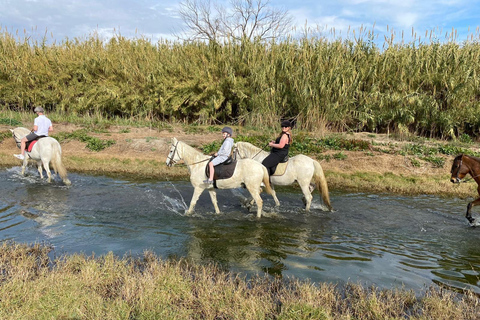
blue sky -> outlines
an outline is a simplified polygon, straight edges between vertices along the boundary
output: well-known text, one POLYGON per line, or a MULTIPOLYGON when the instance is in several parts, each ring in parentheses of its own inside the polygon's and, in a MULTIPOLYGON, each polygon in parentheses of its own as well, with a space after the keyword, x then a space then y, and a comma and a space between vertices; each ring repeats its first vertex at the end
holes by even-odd
MULTIPOLYGON (((55 41, 59 43, 67 38, 85 38, 94 33, 108 39, 115 33, 130 38, 142 36, 155 42, 161 39, 174 40, 173 34, 181 32, 184 25, 178 14, 179 0, 13 0, 0 0, 0 27, 2 32, 17 33, 21 38, 25 33, 33 39, 40 39, 46 34, 48 42, 55 41)), ((425 31, 434 31, 441 42, 445 34, 453 29, 457 30, 459 42, 465 40, 468 35, 476 35, 476 39, 480 39, 478 28, 480 24, 480 0, 471 1, 465 0, 441 0, 437 1, 425 0, 341 0, 334 1, 310 0, 270 0, 270 6, 286 9, 292 15, 297 32, 303 30, 306 26, 313 30, 320 30, 325 36, 330 34, 330 30, 335 29, 336 35, 345 38, 352 33, 347 30, 357 30, 362 26, 371 31, 375 24, 375 33, 383 43, 383 34, 387 34, 387 27, 395 32, 398 40, 404 30, 407 41, 413 30, 424 39, 425 31)), ((224 0, 217 2, 229 3, 224 0)))

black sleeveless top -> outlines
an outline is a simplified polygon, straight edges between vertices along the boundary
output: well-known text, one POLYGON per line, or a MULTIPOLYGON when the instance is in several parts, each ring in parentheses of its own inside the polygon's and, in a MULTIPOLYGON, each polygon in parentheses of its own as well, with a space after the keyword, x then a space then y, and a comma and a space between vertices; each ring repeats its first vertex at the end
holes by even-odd
POLYGON ((281 148, 271 148, 271 153, 276 153, 283 156, 287 156, 288 154, 291 139, 290 134, 286 133, 283 133, 275 140, 275 144, 278 144, 283 136, 285 134, 288 136, 288 143, 283 146, 285 147, 281 148))

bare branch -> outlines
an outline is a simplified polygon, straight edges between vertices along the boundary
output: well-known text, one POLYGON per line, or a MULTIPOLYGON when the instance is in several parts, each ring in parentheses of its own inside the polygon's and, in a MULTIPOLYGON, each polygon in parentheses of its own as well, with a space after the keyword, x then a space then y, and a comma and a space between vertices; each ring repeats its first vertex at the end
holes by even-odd
POLYGON ((278 9, 269 6, 271 0, 230 0, 231 8, 225 8, 217 3, 211 4, 210 0, 185 0, 180 3, 180 9, 179 13, 186 25, 190 30, 192 39, 215 41, 230 39, 238 41, 247 40, 265 40, 279 37, 285 35, 292 23, 292 19, 286 10, 278 9))

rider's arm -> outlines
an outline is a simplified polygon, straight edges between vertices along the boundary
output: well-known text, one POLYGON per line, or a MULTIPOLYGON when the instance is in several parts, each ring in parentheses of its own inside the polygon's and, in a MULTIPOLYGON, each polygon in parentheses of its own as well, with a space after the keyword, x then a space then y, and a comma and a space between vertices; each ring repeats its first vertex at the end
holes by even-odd
POLYGON ((269 146, 272 147, 280 149, 284 147, 288 142, 289 138, 288 138, 287 134, 283 134, 278 144, 276 144, 273 142, 269 143, 269 146))

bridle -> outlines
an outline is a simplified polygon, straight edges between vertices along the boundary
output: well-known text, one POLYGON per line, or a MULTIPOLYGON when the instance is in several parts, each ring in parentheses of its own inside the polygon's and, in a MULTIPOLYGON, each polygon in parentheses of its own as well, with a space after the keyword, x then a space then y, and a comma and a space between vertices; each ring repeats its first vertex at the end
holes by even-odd
MULTIPOLYGON (((463 154, 462 157, 461 156, 460 161, 456 168, 457 172, 456 173, 455 180, 459 183, 463 182, 464 183, 468 182, 471 180, 475 179, 475 178, 480 176, 480 174, 473 176, 467 179, 461 179, 458 177, 461 166, 462 168, 463 162, 463 154)), ((471 170, 467 165, 467 167, 469 170, 470 173, 471 171, 471 170)), ((453 174, 453 169, 452 172, 453 174)))
MULTIPOLYGON (((171 157, 170 158, 170 152, 168 157, 167 155, 167 159, 170 160, 168 166, 173 166, 177 164, 179 162, 174 159, 176 153, 179 157, 180 159, 180 155, 178 154, 178 145, 179 141, 177 141, 177 142, 174 146, 172 143, 172 147, 174 147, 174 150, 171 157)), ((210 158, 209 158, 193 163, 194 164, 190 164, 190 166, 210 160, 210 158)))
POLYGON ((168 160, 170 160, 168 166, 172 166, 176 164, 177 162, 178 161, 174 160, 175 155, 178 151, 177 152, 178 146, 179 141, 177 141, 177 142, 174 146, 172 143, 172 147, 174 147, 174 150, 171 157, 170 156, 171 151, 167 157, 168 160))
POLYGON ((18 139, 15 133, 16 132, 12 132, 12 135, 14 139, 16 144, 17 144, 17 147, 20 147, 21 141, 21 139, 18 139))

